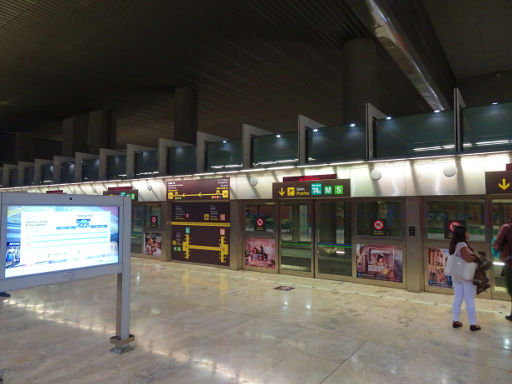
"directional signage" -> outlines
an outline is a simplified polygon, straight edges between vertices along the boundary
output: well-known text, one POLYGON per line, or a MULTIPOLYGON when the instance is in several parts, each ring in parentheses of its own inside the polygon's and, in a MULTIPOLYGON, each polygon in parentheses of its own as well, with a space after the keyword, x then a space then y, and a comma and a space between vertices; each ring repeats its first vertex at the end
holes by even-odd
POLYGON ((181 180, 168 181, 167 186, 167 194, 168 200, 177 201, 203 200, 214 201, 225 201, 230 199, 230 178, 213 178, 211 179, 181 180))
POLYGON ((306 181, 273 183, 273 199, 287 199, 292 198, 297 199, 306 198, 331 198, 350 197, 350 179, 340 179, 336 180, 306 181))
POLYGON ((512 171, 499 171, 497 172, 486 172, 485 176, 486 194, 495 194, 512 193, 512 171))

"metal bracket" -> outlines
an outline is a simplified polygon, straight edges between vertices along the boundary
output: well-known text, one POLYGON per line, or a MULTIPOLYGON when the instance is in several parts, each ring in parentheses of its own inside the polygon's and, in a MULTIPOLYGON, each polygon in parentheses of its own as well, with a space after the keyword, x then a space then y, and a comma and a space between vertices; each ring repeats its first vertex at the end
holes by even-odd
POLYGON ((120 355, 133 349, 134 347, 129 344, 135 340, 135 336, 131 334, 130 334, 128 338, 123 340, 118 336, 112 336, 110 339, 110 343, 114 345, 114 346, 110 351, 120 355))

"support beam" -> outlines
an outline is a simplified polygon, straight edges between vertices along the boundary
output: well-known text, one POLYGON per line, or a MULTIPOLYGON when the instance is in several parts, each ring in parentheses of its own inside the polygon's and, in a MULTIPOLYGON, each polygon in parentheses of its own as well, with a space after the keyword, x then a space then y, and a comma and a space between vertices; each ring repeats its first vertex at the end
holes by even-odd
POLYGON ((169 175, 168 162, 168 148, 176 148, 186 146, 191 146, 192 144, 174 140, 159 138, 158 141, 158 167, 159 175, 169 175))
POLYGON ((261 136, 271 134, 274 132, 267 130, 244 123, 242 126, 242 148, 243 168, 252 168, 252 137, 257 136, 261 136))
POLYGON ((326 126, 323 124, 307 117, 299 114, 298 117, 298 154, 299 164, 303 165, 307 163, 307 130, 310 129, 320 128, 326 126))
POLYGON ((367 145, 366 149, 367 155, 367 160, 373 159, 375 155, 375 144, 374 129, 375 125, 374 123, 376 119, 382 119, 386 117, 386 115, 373 105, 370 103, 366 103, 366 141, 367 145))
POLYGON ((113 156, 126 155, 126 152, 118 150, 114 150, 105 148, 100 148, 99 153, 100 162, 99 169, 99 180, 106 180, 108 177, 108 158, 109 156, 113 156))
POLYGON ((33 175, 34 171, 34 162, 18 161, 17 168, 18 176, 17 174, 18 185, 30 185, 34 183, 34 179, 33 175), (26 178, 26 173, 31 167, 32 169, 32 178, 29 180, 25 180, 26 178))
POLYGON ((73 157, 63 156, 54 156, 53 165, 53 182, 56 184, 61 183, 61 176, 62 164, 65 163, 70 162, 74 162, 74 158, 73 157))
POLYGON ((112 111, 106 110, 96 110, 89 113, 88 118, 88 151, 95 154, 99 153, 100 148, 115 148, 116 144, 116 122, 115 115, 112 111))
POLYGON ((196 154, 196 169, 197 173, 201 173, 205 172, 206 166, 206 158, 207 142, 216 142, 222 140, 226 138, 198 131, 196 135, 196 147, 197 145, 196 154))
POLYGON ((83 181, 83 160, 89 160, 98 159, 98 180, 99 178, 99 155, 89 153, 77 152, 75 154, 75 180, 78 181, 83 181))
POLYGON ((52 160, 42 159, 35 159, 34 162, 34 184, 37 185, 42 184, 43 179, 42 181, 43 176, 42 167, 45 165, 49 165, 53 166, 54 162, 52 160))
POLYGON ((23 161, 28 162, 33 161, 34 157, 34 147, 35 141, 34 137, 31 133, 20 131, 16 131, 15 148, 15 161, 23 161))
POLYGON ((196 143, 196 133, 198 129, 198 98, 197 91, 188 87, 175 88, 175 93, 174 130, 174 134, 173 136, 174 140, 190 143, 196 143))
POLYGON ((150 151, 157 150, 157 148, 132 144, 127 144, 126 159, 126 177, 129 179, 135 177, 135 153, 138 152, 150 151))
POLYGON ((74 153, 78 151, 83 152, 87 152, 88 128, 88 115, 84 115, 80 116, 76 116, 65 119, 62 124, 63 134, 63 142, 62 155, 65 156, 70 157, 74 156, 74 153))

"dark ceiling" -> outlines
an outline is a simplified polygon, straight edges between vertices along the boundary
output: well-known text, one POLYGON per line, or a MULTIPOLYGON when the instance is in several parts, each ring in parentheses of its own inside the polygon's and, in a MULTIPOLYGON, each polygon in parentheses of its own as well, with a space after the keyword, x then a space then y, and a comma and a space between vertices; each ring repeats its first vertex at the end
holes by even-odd
MULTIPOLYGON (((229 137, 239 136, 241 124, 247 123, 278 131, 289 131, 296 128, 297 113, 301 113, 328 125, 342 122, 342 46, 348 39, 371 36, 344 0, 171 0, 0 0, 0 131, 29 130, 39 135, 60 139, 61 119, 100 108, 118 111, 118 147, 130 142, 154 145, 158 137, 173 137, 173 89, 182 86, 193 86, 199 92, 199 130, 229 137)), ((512 37, 510 21, 512 1, 443 0, 424 0, 425 5, 456 78, 512 68, 511 46, 512 37)), ((389 111, 398 114, 424 110, 425 102, 409 90, 401 95, 405 102, 402 110, 389 111)), ((400 82, 396 71, 380 80, 379 88, 391 88, 400 82)), ((383 52, 383 64, 392 65, 389 58, 383 52)))
POLYGON ((512 70, 512 1, 508 0, 421 0, 431 20, 454 74, 456 78, 460 79, 504 71, 512 70))

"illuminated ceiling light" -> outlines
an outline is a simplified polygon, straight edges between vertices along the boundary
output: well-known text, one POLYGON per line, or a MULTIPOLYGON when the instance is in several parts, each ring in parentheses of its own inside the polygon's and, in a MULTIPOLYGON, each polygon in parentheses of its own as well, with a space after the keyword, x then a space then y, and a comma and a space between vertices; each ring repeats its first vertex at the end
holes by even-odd
POLYGON ((478 142, 475 144, 478 146, 484 146, 499 145, 508 144, 509 142, 509 140, 496 140, 492 141, 488 141, 478 142))
POLYGON ((281 138, 281 134, 277 134, 276 136, 277 138, 281 138))
POLYGON ((314 133, 318 132, 318 130, 316 127, 314 130, 313 128, 313 132, 316 132, 314 133))
POLYGON ((384 119, 389 120, 393 119, 392 118, 391 116, 388 116, 384 119))
POLYGON ((357 125, 355 123, 351 123, 350 126, 350 127, 354 127, 357 125))
POLYGON ((498 105, 498 102, 492 102, 492 105, 498 105))
POLYGON ((436 150, 440 150, 443 148, 440 146, 434 146, 430 147, 427 147, 413 148, 413 151, 418 152, 431 151, 436 150))
POLYGON ((227 143, 227 140, 223 140, 222 143, 225 144, 227 143))
POLYGON ((442 148, 445 149, 453 149, 455 146, 452 144, 448 145, 443 145, 442 148))
POLYGON ((440 111, 441 110, 438 109, 434 110, 434 113, 439 113, 440 111))
POLYGON ((467 148, 471 148, 473 145, 470 143, 465 143, 464 142, 463 147, 467 148))

